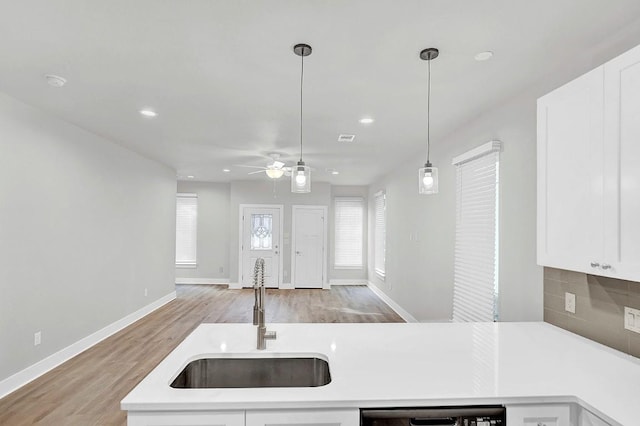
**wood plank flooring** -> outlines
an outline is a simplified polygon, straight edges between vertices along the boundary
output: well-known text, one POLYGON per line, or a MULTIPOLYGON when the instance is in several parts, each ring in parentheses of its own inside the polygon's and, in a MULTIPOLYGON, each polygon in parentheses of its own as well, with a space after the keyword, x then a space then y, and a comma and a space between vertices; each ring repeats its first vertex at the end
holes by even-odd
MULTIPOLYGON (((7 426, 36 425, 80 425, 126 425, 126 413, 120 410, 119 401, 200 323, 238 323, 251 322, 254 298, 252 289, 229 290, 224 286, 197 286, 179 285, 177 289, 177 298, 163 307, 0 400, 0 425, 7 426)), ((401 318, 365 286, 334 286, 330 291, 309 289, 283 290, 267 290, 266 303, 266 322, 404 322, 401 318)))

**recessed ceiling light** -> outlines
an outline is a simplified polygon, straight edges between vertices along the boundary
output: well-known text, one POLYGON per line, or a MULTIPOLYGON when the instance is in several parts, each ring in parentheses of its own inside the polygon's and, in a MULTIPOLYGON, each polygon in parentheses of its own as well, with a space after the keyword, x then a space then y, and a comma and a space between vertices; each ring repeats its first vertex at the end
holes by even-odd
POLYGON ((195 177, 192 175, 188 175, 187 177, 188 179, 192 179, 195 177))
POLYGON ((335 170, 334 170, 330 173, 333 175, 339 175, 339 171, 335 170))
POLYGON ((493 55, 493 52, 491 51, 486 51, 478 53, 473 57, 477 61, 485 61, 491 59, 493 55))
POLYGON ((230 169, 225 169, 227 168, 223 169, 223 172, 228 173, 230 172, 230 169))
POLYGON ((45 77, 48 84, 53 87, 58 87, 56 88, 62 87, 66 84, 67 80, 64 78, 56 75, 50 74, 45 75, 45 77))
POLYGON ((148 109, 143 109, 139 111, 141 115, 143 115, 147 117, 155 117, 158 115, 155 111, 148 109))
POLYGON ((374 122, 374 119, 369 117, 365 117, 361 119, 358 121, 362 124, 370 124, 374 122))

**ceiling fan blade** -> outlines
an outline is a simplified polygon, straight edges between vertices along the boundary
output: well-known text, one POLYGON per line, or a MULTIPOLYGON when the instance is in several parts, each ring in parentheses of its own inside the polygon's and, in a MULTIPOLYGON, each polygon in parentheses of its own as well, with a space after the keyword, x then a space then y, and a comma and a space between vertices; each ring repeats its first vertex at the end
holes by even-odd
POLYGON ((254 168, 259 169, 265 170, 267 168, 263 166, 241 165, 234 165, 234 167, 254 168))
POLYGON ((271 166, 272 168, 276 169, 280 169, 286 164, 280 161, 274 161, 274 162, 271 166))
POLYGON ((253 174, 262 173, 266 171, 264 170, 259 170, 251 172, 248 173, 249 175, 253 174))

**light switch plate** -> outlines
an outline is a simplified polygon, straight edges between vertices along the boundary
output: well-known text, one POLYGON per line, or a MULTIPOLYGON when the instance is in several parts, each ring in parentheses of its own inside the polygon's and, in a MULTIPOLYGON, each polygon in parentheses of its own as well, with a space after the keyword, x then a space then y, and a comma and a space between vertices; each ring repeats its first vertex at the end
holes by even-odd
POLYGON ((624 325, 625 329, 638 333, 640 333, 640 310, 628 307, 624 307, 624 325))
POLYGON ((567 312, 574 313, 575 315, 576 307, 576 299, 575 294, 567 292, 565 294, 565 309, 567 312))

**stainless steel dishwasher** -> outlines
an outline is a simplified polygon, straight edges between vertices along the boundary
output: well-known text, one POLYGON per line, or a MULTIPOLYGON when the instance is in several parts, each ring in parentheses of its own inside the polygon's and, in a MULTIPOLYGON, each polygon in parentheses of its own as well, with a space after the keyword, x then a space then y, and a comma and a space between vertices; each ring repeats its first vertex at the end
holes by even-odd
POLYGON ((506 426, 505 410, 504 406, 464 406, 462 407, 405 408, 383 408, 361 409, 361 426, 367 426, 506 426))

